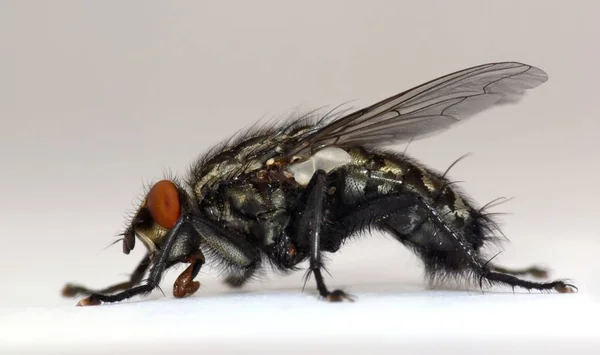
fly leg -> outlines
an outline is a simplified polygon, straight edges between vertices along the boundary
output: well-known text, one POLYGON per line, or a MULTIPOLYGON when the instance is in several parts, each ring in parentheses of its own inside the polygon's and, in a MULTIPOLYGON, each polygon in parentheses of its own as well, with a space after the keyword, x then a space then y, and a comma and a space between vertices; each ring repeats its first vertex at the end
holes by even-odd
MULTIPOLYGON (((571 293, 577 291, 576 287, 561 280, 546 282, 534 282, 521 279, 507 273, 493 271, 482 259, 478 252, 465 240, 464 235, 451 226, 450 224, 446 223, 438 211, 420 195, 415 195, 417 203, 428 213, 430 219, 435 227, 436 231, 445 235, 449 242, 453 243, 455 247, 453 250, 451 259, 439 259, 443 255, 448 256, 451 254, 445 253, 440 253, 433 250, 427 250, 430 258, 436 258, 437 265, 442 265, 440 262, 454 261, 461 260, 459 268, 463 269, 470 269, 473 273, 479 277, 480 288, 482 287, 484 278, 490 284, 496 284, 500 283, 514 287, 520 287, 529 290, 554 290, 560 293, 571 293)), ((450 270, 456 265, 446 264, 447 270, 450 270)))
POLYGON ((439 211, 420 195, 407 192, 403 192, 396 195, 385 195, 375 196, 354 209, 352 213, 340 219, 341 230, 346 234, 352 233, 363 228, 365 224, 373 223, 393 233, 399 241, 409 246, 419 254, 424 261, 428 272, 429 276, 444 275, 474 275, 479 278, 481 287, 485 279, 490 284, 496 284, 500 283, 524 288, 530 290, 554 290, 561 293, 568 293, 576 291, 576 287, 561 280, 549 282, 534 282, 520 279, 510 274, 522 272, 533 273, 540 271, 539 269, 510 270, 491 265, 484 260, 477 249, 473 247, 465 237, 463 232, 456 230, 453 226, 446 222, 439 211), (423 223, 414 225, 407 224, 406 218, 401 217, 411 212, 411 216, 424 217, 423 223))
POLYGON ((253 248, 243 238, 213 222, 191 215, 185 215, 178 220, 165 236, 159 252, 153 259, 153 265, 149 272, 149 276, 145 284, 130 288, 122 292, 112 295, 107 295, 100 293, 94 293, 80 301, 79 305, 96 305, 102 303, 118 302, 139 295, 147 294, 159 286, 164 271, 169 267, 182 260, 182 257, 191 256, 187 261, 193 261, 190 270, 180 275, 180 281, 175 283, 175 288, 184 287, 184 291, 189 287, 195 287, 192 281, 203 263, 203 256, 197 253, 198 247, 192 241, 200 241, 213 250, 227 263, 231 266, 243 269, 252 267, 260 261, 259 256, 253 248))
POLYGON ((326 195, 326 174, 322 169, 315 172, 308 185, 303 196, 304 206, 300 214, 296 232, 298 240, 307 241, 310 248, 310 263, 306 278, 310 277, 310 273, 314 273, 317 287, 320 296, 331 302, 337 302, 345 300, 353 301, 353 297, 340 290, 329 291, 325 284, 321 271, 323 267, 321 256, 321 244, 322 226, 324 218, 324 202, 326 195))
POLYGON ((135 296, 147 294, 158 287, 164 271, 171 262, 170 255, 172 249, 178 237, 183 225, 187 222, 186 217, 179 219, 171 230, 166 234, 164 243, 160 251, 155 257, 154 264, 150 270, 148 279, 145 284, 133 287, 113 295, 108 295, 100 293, 94 293, 83 299, 78 304, 78 306, 83 306, 98 305, 104 302, 105 303, 119 302, 135 296))
POLYGON ((199 248, 196 252, 185 258, 185 262, 191 263, 179 276, 176 280, 173 287, 173 295, 177 298, 182 298, 193 294, 200 288, 200 281, 194 281, 194 279, 197 275, 205 261, 205 256, 199 248))
POLYGON ((523 280, 506 273, 494 272, 487 268, 483 268, 479 271, 481 279, 484 278, 491 283, 502 283, 513 287, 517 286, 529 290, 554 290, 560 293, 572 293, 576 291, 577 287, 571 284, 566 283, 561 280, 542 283, 523 280))
POLYGON ((548 278, 549 272, 547 269, 536 266, 532 266, 524 268, 518 269, 508 268, 494 264, 490 264, 489 267, 491 271, 508 274, 515 276, 526 275, 532 275, 530 276, 540 279, 548 278))
POLYGON ((88 295, 96 293, 109 294, 119 291, 128 289, 137 285, 141 282, 144 275, 148 269, 150 264, 150 255, 147 253, 137 266, 131 275, 130 280, 110 286, 100 290, 92 290, 80 285, 68 284, 63 288, 62 293, 63 297, 73 297, 84 294, 88 295))

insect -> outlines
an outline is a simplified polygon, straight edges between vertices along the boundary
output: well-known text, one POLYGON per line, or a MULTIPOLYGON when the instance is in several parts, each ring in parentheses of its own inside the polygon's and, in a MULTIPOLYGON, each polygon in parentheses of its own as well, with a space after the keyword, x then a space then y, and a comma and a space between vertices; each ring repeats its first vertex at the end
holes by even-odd
POLYGON ((206 260, 213 260, 224 272, 224 281, 232 287, 240 287, 258 275, 267 265, 284 274, 299 269, 299 264, 308 260, 305 282, 314 275, 319 296, 328 301, 354 300, 353 296, 339 289, 331 290, 325 285, 323 253, 335 253, 351 238, 373 229, 384 231, 417 254, 423 261, 426 276, 433 281, 452 277, 473 282, 481 287, 501 284, 532 290, 554 290, 561 293, 575 292, 576 287, 561 280, 544 282, 528 281, 517 276, 528 274, 538 278, 546 278, 546 271, 533 266, 519 270, 500 267, 484 256, 483 250, 487 244, 498 240, 499 227, 484 207, 476 207, 451 179, 402 153, 386 150, 383 145, 403 143, 441 132, 487 108, 505 100, 517 99, 528 90, 548 81, 546 73, 537 67, 516 62, 498 62, 471 67, 443 76, 351 113, 317 115, 313 113, 267 127, 254 128, 234 139, 216 146, 194 163, 185 179, 169 178, 153 184, 122 234, 123 253, 129 254, 138 239, 148 250, 128 281, 97 291, 68 283, 63 290, 63 296, 85 295, 78 305, 94 305, 125 300, 138 295, 145 295, 158 288, 165 271, 178 264, 189 264, 172 285, 176 299, 194 294, 201 285, 195 278, 206 260))

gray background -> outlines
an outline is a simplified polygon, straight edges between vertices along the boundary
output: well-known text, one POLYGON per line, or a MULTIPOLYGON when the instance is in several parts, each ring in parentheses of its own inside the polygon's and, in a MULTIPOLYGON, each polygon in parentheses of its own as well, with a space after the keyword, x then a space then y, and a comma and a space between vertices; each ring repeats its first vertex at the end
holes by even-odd
MULTIPOLYGON (((516 198, 494 210, 509 213, 500 219, 511 242, 496 260, 515 266, 539 263, 551 266, 557 277, 571 277, 583 291, 597 291, 598 211, 599 98, 598 1, 565 2, 553 1, 462 1, 458 2, 348 1, 201 1, 158 2, 154 1, 0 1, 0 212, 1 240, 0 257, 1 303, 5 305, 71 304, 76 301, 60 299, 59 290, 66 281, 78 281, 97 288, 123 279, 142 255, 141 243, 129 257, 122 254, 120 244, 106 249, 124 223, 125 212, 134 208, 145 184, 162 177, 165 169, 182 174, 198 153, 259 119, 286 115, 298 107, 306 109, 352 101, 354 107, 366 105, 446 73, 486 62, 514 60, 538 66, 548 72, 550 81, 530 93, 519 105, 494 109, 442 135, 409 145, 408 153, 441 171, 463 153, 474 153, 452 170, 450 177, 464 181, 463 186, 480 205, 500 196, 516 198)), ((420 265, 414 256, 391 240, 377 236, 355 242, 332 259, 330 285, 351 285, 363 282, 422 284, 420 265)), ((290 287, 300 292, 302 272, 286 278, 274 277, 250 288, 290 287)), ((225 290, 209 268, 199 275, 204 285, 196 297, 225 290)), ((171 298, 172 271, 162 285, 171 298)))

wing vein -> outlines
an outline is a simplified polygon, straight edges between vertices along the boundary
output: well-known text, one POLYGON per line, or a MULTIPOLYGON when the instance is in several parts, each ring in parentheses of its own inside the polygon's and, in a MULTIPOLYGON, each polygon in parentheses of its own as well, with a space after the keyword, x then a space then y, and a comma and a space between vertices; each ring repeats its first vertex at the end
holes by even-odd
POLYGON ((393 143, 402 143, 409 140, 419 139, 444 130, 478 113, 495 105, 501 98, 513 95, 520 96, 527 90, 538 86, 548 80, 545 72, 533 66, 516 62, 499 62, 479 65, 442 76, 380 101, 374 104, 324 124, 324 118, 318 121, 317 129, 302 133, 298 138, 290 154, 310 154, 317 148, 334 145, 342 147, 354 145, 379 145, 393 143))

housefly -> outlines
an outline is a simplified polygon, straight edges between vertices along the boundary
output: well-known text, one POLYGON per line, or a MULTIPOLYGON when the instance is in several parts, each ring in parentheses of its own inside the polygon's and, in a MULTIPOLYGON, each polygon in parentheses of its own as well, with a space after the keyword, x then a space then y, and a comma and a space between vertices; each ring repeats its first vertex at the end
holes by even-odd
POLYGON ((533 66, 515 62, 498 62, 471 67, 432 80, 357 111, 320 115, 314 113, 294 118, 266 127, 254 128, 215 147, 195 161, 185 179, 170 178, 159 181, 152 185, 122 234, 123 253, 128 254, 135 246, 136 240, 144 244, 146 253, 128 281, 100 290, 69 284, 63 290, 63 296, 86 296, 77 304, 88 305, 121 301, 139 295, 145 295, 157 288, 165 271, 182 262, 188 266, 173 283, 173 296, 180 298, 194 294, 201 284, 195 278, 207 259, 212 261, 224 271, 225 282, 232 287, 241 287, 267 266, 282 273, 298 270, 300 263, 308 260, 306 280, 313 274, 319 295, 326 301, 354 300, 352 296, 341 290, 329 290, 323 279, 323 253, 336 253, 350 237, 375 229, 384 231, 417 254, 423 262, 426 276, 432 281, 452 277, 488 287, 500 284, 532 290, 552 290, 562 293, 574 292, 576 287, 561 280, 544 282, 529 281, 518 276, 547 277, 546 271, 536 267, 509 269, 495 264, 481 251, 491 242, 498 241, 499 228, 488 211, 489 204, 479 208, 446 177, 403 153, 385 150, 384 145, 404 143, 444 131, 485 109, 505 100, 518 99, 526 90, 537 87, 548 79, 545 72, 533 66))

